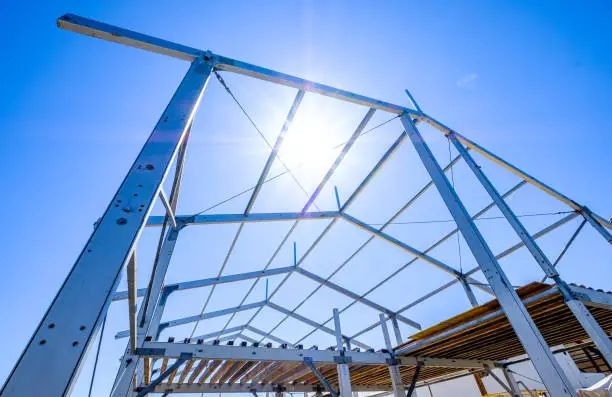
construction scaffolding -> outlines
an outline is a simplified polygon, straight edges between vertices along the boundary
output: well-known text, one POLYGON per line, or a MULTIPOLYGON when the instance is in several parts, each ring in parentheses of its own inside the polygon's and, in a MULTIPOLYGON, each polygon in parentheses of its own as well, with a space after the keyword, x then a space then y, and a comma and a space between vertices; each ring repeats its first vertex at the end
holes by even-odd
POLYGON ((116 335, 128 340, 111 393, 112 397, 143 396, 149 393, 191 393, 326 392, 335 397, 361 391, 394 393, 394 397, 411 396, 416 386, 472 375, 490 374, 492 368, 503 368, 511 394, 521 395, 520 387, 507 368, 514 357, 527 353, 550 396, 577 396, 574 388, 548 346, 578 346, 592 367, 609 369, 612 362, 612 294, 568 284, 558 274, 556 266, 586 222, 612 245, 612 223, 424 113, 408 92, 413 108, 392 104, 154 37, 69 14, 58 19, 59 28, 188 61, 190 67, 82 251, 72 269, 1 390, 0 396, 69 396, 112 302, 129 301, 129 328, 116 335), (177 215, 179 191, 193 118, 211 76, 215 76, 236 101, 220 72, 234 73, 299 90, 254 187, 243 213, 177 215), (302 101, 308 92, 368 108, 362 119, 299 212, 256 213, 252 211, 263 185, 270 180, 271 170, 302 101), (174 283, 164 282, 181 230, 201 225, 238 224, 225 264, 245 224, 257 222, 285 222, 292 225, 274 255, 278 253, 300 222, 327 220, 327 226, 300 258, 294 245, 293 265, 271 269, 271 260, 262 270, 229 275, 219 273, 217 277, 174 283), (336 272, 373 240, 384 241, 415 257, 365 294, 355 292, 300 266, 339 220, 370 233, 370 238, 347 259, 336 272), (410 141, 431 180, 386 223, 376 227, 346 212, 391 157, 406 141, 410 141), (385 112, 401 122, 403 131, 344 202, 336 191, 337 209, 311 211, 317 199, 357 139, 364 134, 375 112, 385 112), (162 330, 255 309, 255 317, 265 308, 280 313, 284 320, 291 318, 334 337, 336 342, 330 349, 304 348, 302 339, 290 342, 273 334, 280 323, 267 332, 249 323, 218 330, 180 340, 159 341, 162 330), (169 321, 161 321, 168 298, 175 292, 263 278, 282 274, 283 281, 261 301, 246 302, 253 286, 238 306, 197 314, 169 321), (457 226, 423 251, 384 231, 430 188, 434 186, 457 226), (298 274, 350 298, 353 303, 341 310, 335 309, 327 322, 317 322, 271 300, 291 274, 298 274), (452 276, 452 280, 395 311, 365 296, 419 259, 452 276), (407 343, 401 335, 400 324, 421 331, 421 324, 404 312, 454 285, 460 285, 474 309, 412 336, 407 343), (563 217, 534 234, 529 232, 505 199, 528 183, 569 207, 563 217), (552 284, 535 283, 515 290, 498 261, 525 246, 552 284), (462 159, 491 199, 489 205, 470 215, 446 174, 462 159), (495 206, 521 241, 496 255, 475 221, 495 206), (160 229, 160 238, 148 287, 137 289, 137 244, 145 227, 160 229), (478 265, 465 271, 433 256, 430 251, 460 233, 478 265), (583 221, 556 260, 551 262, 536 240, 580 216, 583 221), (340 314, 356 301, 380 313, 379 320, 351 336, 341 331, 340 314), (441 132, 459 155, 442 168, 418 128, 423 122, 441 132), (519 177, 520 182, 505 192, 499 192, 473 156, 475 152, 519 177), (384 338, 378 347, 360 341, 360 336, 380 326, 384 338), (165 207, 164 216, 150 215, 156 199, 165 207), (480 306, 474 288, 490 296, 492 301, 480 306), (127 270, 127 290, 116 292, 123 270, 127 270), (171 170, 175 171, 169 195, 162 187, 171 170), (473 277, 481 271, 487 282, 473 277), (249 337, 246 331, 261 336, 259 340, 249 337), (279 348, 262 341, 277 341, 279 348))

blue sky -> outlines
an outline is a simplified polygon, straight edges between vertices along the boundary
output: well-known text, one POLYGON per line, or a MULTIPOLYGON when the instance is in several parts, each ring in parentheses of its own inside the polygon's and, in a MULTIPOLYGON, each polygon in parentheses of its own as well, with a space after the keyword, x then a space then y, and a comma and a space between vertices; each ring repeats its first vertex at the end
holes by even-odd
MULTIPOLYGON (((265 5, 243 2, 130 3, 109 1, 95 6, 66 1, 53 4, 13 5, 3 11, 0 30, 4 33, 0 117, 0 157, 4 163, 4 193, 0 199, 6 220, 1 245, 5 254, 4 287, 0 291, 0 311, 6 320, 1 332, 0 382, 4 380, 73 263, 88 236, 186 70, 187 63, 56 29, 55 18, 70 12, 407 106, 404 89, 409 87, 424 111, 607 218, 612 214, 608 155, 611 147, 609 105, 612 101, 612 46, 608 24, 612 10, 606 2, 590 2, 577 8, 574 2, 469 1, 461 2, 270 2, 265 5)), ((199 211, 254 184, 269 151, 216 80, 211 80, 194 125, 179 212, 187 214, 199 211)), ((428 180, 408 141, 350 211, 367 223, 383 223, 428 180)), ((169 282, 216 276, 236 228, 232 226, 185 229, 167 278, 169 282)), ((296 120, 308 125, 302 130, 313 153, 346 140, 367 110, 307 94, 296 120), (307 130, 315 128, 316 148, 307 130)), ((226 73, 225 79, 270 141, 275 139, 296 91, 226 73)), ((397 120, 361 138, 316 205, 334 210, 333 184, 344 199, 402 130, 397 120)), ((331 279, 361 294, 411 257, 376 239, 362 255, 331 279)), ((609 247, 587 226, 560 266, 566 280, 611 289, 608 280, 597 276, 610 266, 609 247)), ((287 225, 246 226, 224 275, 260 269, 276 247, 287 225)), ((449 276, 418 261, 391 283, 368 297, 396 309, 449 280, 449 276)), ((369 235, 341 222, 303 266, 326 277, 369 235)), ((112 341, 112 335, 127 325, 127 309, 119 303, 111 311, 96 390, 101 393, 109 387, 124 341, 112 341)), ((306 198, 286 176, 264 188, 254 211, 299 211, 306 198)), ((406 312, 427 326, 470 307, 458 287, 432 300, 429 306, 406 312)), ((387 232, 423 250, 453 226, 438 224, 393 225, 387 232)), ((509 201, 517 213, 563 211, 567 208, 532 188, 524 188, 509 201)), ((455 170, 457 189, 472 214, 489 202, 463 164, 455 170)), ((402 221, 444 220, 450 217, 432 188, 420 203, 401 216, 402 221)), ((327 320, 333 307, 351 303, 346 297, 322 288, 301 311, 315 320, 327 320)), ((541 277, 527 253, 519 252, 513 262, 502 262, 513 282, 521 284, 541 277)), ((166 319, 198 313, 207 290, 177 296, 168 309, 166 319)), ((294 275, 275 299, 292 309, 316 284, 294 275)), ((480 222, 495 253, 517 241, 501 221, 480 222)), ((210 305, 211 311, 237 304, 250 283, 217 288, 210 305)), ((349 334, 377 320, 375 311, 358 305, 346 312, 344 323, 349 334)), ((301 256, 326 223, 303 223, 293 236, 301 256)), ((556 256, 579 222, 575 220, 541 243, 552 258, 556 256)), ((144 284, 156 236, 149 230, 143 236, 139 281, 144 284)), ((441 164, 448 163, 448 145, 436 130, 422 128, 441 164)), ((296 171, 298 178, 310 192, 325 171, 320 163, 296 171)), ((516 178, 478 158, 502 192, 517 182, 516 178)), ((439 258, 459 267, 456 241, 434 252, 439 258)), ((293 341, 309 329, 291 320, 277 330, 293 341)), ((278 315, 266 309, 253 323, 267 330, 273 327, 278 315)), ((529 231, 536 231, 559 217, 524 218, 529 231)), ((215 209, 219 212, 242 212, 248 195, 215 209)), ((291 245, 284 247, 272 267, 291 264, 291 245)), ((91 366, 88 362, 74 395, 85 395, 91 366)), ((461 266, 467 268, 476 264, 463 244, 461 266)), ((197 328, 209 332, 226 324, 224 319, 197 328)), ((262 299, 265 293, 261 283, 247 302, 262 299)), ((309 342, 333 344, 327 336, 315 334, 309 342)), ((379 330, 365 337, 369 343, 381 343, 379 330)), ((390 118, 378 111, 371 126, 390 118)), ((191 329, 177 329, 173 335, 181 337, 191 329)), ((295 152, 284 154, 296 163, 295 152)), ((271 290, 280 279, 270 278, 271 290)), ((272 173, 283 170, 276 163, 272 173)))

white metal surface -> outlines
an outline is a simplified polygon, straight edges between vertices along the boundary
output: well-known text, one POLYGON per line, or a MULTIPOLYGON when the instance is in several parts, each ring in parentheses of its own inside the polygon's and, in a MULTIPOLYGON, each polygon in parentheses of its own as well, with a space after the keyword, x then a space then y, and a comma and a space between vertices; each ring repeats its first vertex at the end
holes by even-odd
MULTIPOLYGON (((392 364, 388 366, 393 390, 394 397, 405 397, 404 385, 401 377, 399 365, 392 364)), ((385 341, 386 348, 391 354, 393 351, 393 347, 391 341, 384 314, 381 313, 379 316, 384 339, 385 341)))
MULTIPOLYGON (((167 270, 178 239, 179 229, 171 229, 167 231, 160 252, 160 258, 154 273, 151 277, 151 290, 149 296, 151 304, 146 306, 142 304, 139 310, 137 322, 137 331, 136 338, 138 346, 142 346, 147 336, 157 337, 159 332, 159 322, 163 313, 166 297, 163 293, 163 286, 167 270)), ((142 370, 142 363, 136 354, 132 354, 128 345, 123 356, 120 360, 119 370, 114 384, 112 397, 125 397, 132 386, 132 379, 137 370, 139 377, 142 370)))
POLYGON ((510 387, 510 389, 514 397, 523 397, 523 395, 521 392, 520 387, 515 378, 512 372, 510 372, 507 368, 503 367, 502 371, 510 387))
POLYGON ((129 322, 129 340, 130 352, 133 354, 137 346, 137 318, 136 311, 137 313, 136 272, 136 250, 134 250, 128 261, 127 271, 128 285, 128 300, 129 322))
POLYGON ((57 295, 9 377, 0 393, 4 397, 30 395, 58 397, 69 394, 86 352, 102 320, 118 284, 121 272, 141 232, 150 209, 200 101, 212 67, 203 61, 198 60, 193 63, 152 133, 99 222, 57 295), (38 382, 31 382, 31 373, 38 373, 38 382))
MULTIPOLYGON (((351 378, 349 369, 348 364, 342 362, 337 365, 338 380, 339 392, 340 396, 347 397, 353 396, 352 395, 351 378)), ((346 351, 344 351, 344 346, 341 328, 339 313, 338 309, 334 307, 333 311, 335 331, 336 340, 337 344, 337 349, 340 354, 340 358, 344 358, 346 354, 346 351)))
MULTIPOLYGON (((137 351, 143 356, 161 358, 178 358, 182 355, 211 360, 241 360, 274 361, 303 362, 305 357, 316 363, 336 364, 340 351, 324 350, 271 348, 247 346, 204 345, 162 342, 145 342, 142 348, 137 351)), ((352 363, 361 364, 377 365, 386 364, 390 354, 378 352, 350 352, 346 351, 345 356, 350 358, 352 363)))

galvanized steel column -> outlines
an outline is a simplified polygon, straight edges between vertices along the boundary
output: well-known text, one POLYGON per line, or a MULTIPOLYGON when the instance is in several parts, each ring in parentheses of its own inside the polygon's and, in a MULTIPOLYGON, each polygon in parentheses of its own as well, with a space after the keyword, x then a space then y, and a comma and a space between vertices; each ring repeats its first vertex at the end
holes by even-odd
POLYGON ((488 245, 465 208, 421 135, 409 115, 402 115, 401 120, 420 158, 435 184, 442 198, 454 219, 466 242, 488 281, 518 337, 532 361, 537 371, 551 395, 555 397, 568 396, 576 397, 576 393, 568 378, 557 362, 545 341, 502 269, 488 245))

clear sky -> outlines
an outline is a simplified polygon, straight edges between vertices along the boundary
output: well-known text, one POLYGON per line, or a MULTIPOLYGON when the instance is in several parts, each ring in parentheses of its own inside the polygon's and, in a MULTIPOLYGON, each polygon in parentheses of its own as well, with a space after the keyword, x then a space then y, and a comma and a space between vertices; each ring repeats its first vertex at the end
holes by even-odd
MULTIPOLYGON (((531 1, 407 1, 145 2, 108 1, 95 6, 73 1, 3 6, 0 29, 3 34, 0 94, 0 147, 5 193, 0 196, 5 222, 0 242, 4 258, 4 286, 0 290, 1 329, 0 382, 4 381, 74 261, 187 68, 184 62, 57 29, 55 19, 65 13, 73 13, 407 106, 406 88, 410 88, 423 110, 608 219, 612 215, 610 175, 612 76, 611 6, 607 2, 531 1)), ((183 215, 198 212, 256 183, 269 150, 216 80, 212 78, 194 124, 179 210, 183 215)), ((346 140, 367 110, 307 94, 296 120, 295 136, 302 136, 281 154, 289 165, 310 157, 312 161, 295 173, 308 192, 315 187, 331 157, 323 150, 346 140)), ((370 224, 382 224, 427 182, 427 176, 408 141, 348 212, 370 224)), ((185 229, 167 277, 170 282, 216 276, 237 226, 185 229)), ((316 203, 322 209, 335 209, 334 184, 344 200, 402 130, 396 119, 360 139, 316 203)), ((270 142, 275 140, 296 91, 225 73, 225 79, 270 142)), ((610 248, 587 226, 559 267, 566 280, 609 290, 610 248)), ((377 239, 331 280, 361 294, 410 259, 409 255, 377 239)), ((232 274, 262 269, 289 226, 285 224, 247 225, 223 274, 232 274)), ((419 260, 394 280, 368 297, 396 310, 452 278, 419 260)), ((369 236, 342 221, 304 263, 304 268, 326 277, 369 236)), ((101 397, 110 387, 125 340, 115 341, 112 335, 127 326, 127 307, 120 302, 111 309, 95 391, 101 397)), ((287 175, 265 187, 253 211, 299 211, 307 199, 287 175)), ((457 285, 430 301, 403 314, 428 326, 470 307, 457 285)), ((387 232, 423 250, 453 227, 448 223, 391 225, 387 232)), ((509 201, 518 214, 564 211, 568 208, 532 188, 524 188, 509 201)), ((319 322, 329 319, 333 307, 345 307, 349 298, 323 288, 298 312, 319 322)), ((409 222, 450 219, 433 188, 397 221, 409 222)), ((477 186, 463 163, 455 171, 456 188, 472 214, 491 201, 477 186)), ((291 243, 295 240, 301 256, 327 223, 303 222, 271 267, 291 265, 291 243)), ((514 285, 540 279, 541 273, 527 253, 519 251, 516 258, 502 262, 514 285)), ((173 296, 164 319, 199 313, 209 290, 173 296)), ((294 276, 272 301, 292 309, 317 285, 301 276, 294 276)), ((484 220, 479 223, 496 253, 518 241, 502 220, 484 220)), ((217 288, 206 311, 238 305, 251 282, 217 288)), ((343 326, 350 335, 377 320, 377 313, 357 304, 343 315, 343 326)), ((455 239, 434 252, 438 258, 464 270, 476 265, 463 242, 460 261, 455 239)), ((543 249, 554 259, 579 223, 576 219, 542 242, 543 249)), ((145 286, 156 237, 153 229, 142 235, 139 285, 145 286)), ((477 158, 502 192, 519 180, 481 158, 477 158)), ((447 142, 436 130, 422 128, 441 165, 449 160, 447 142)), ((310 331, 308 326, 289 320, 274 333, 293 342, 310 331)), ((266 308, 252 324, 269 331, 282 317, 266 308)), ((524 217, 528 229, 533 233, 561 216, 524 217)), ((221 213, 242 213, 248 194, 211 211, 221 213)), ((86 396, 92 363, 89 359, 74 395, 86 396)), ((227 317, 200 324, 195 334, 214 331, 226 325, 227 317)), ((316 332, 303 343, 332 345, 333 339, 316 332)), ((363 341, 382 348, 379 329, 363 336, 363 341)), ((265 298, 264 284, 259 283, 247 303, 265 298)), ((188 326, 162 335, 183 338, 192 332, 188 326)), ((253 313, 240 314, 229 326, 245 324, 253 313)), ((390 118, 378 111, 370 127, 390 118)), ((402 326, 405 339, 415 330, 402 326)), ((271 291, 281 278, 269 279, 271 291)), ((276 162, 272 174, 284 169, 276 162)), ((489 298, 478 292, 481 303, 489 298)))

